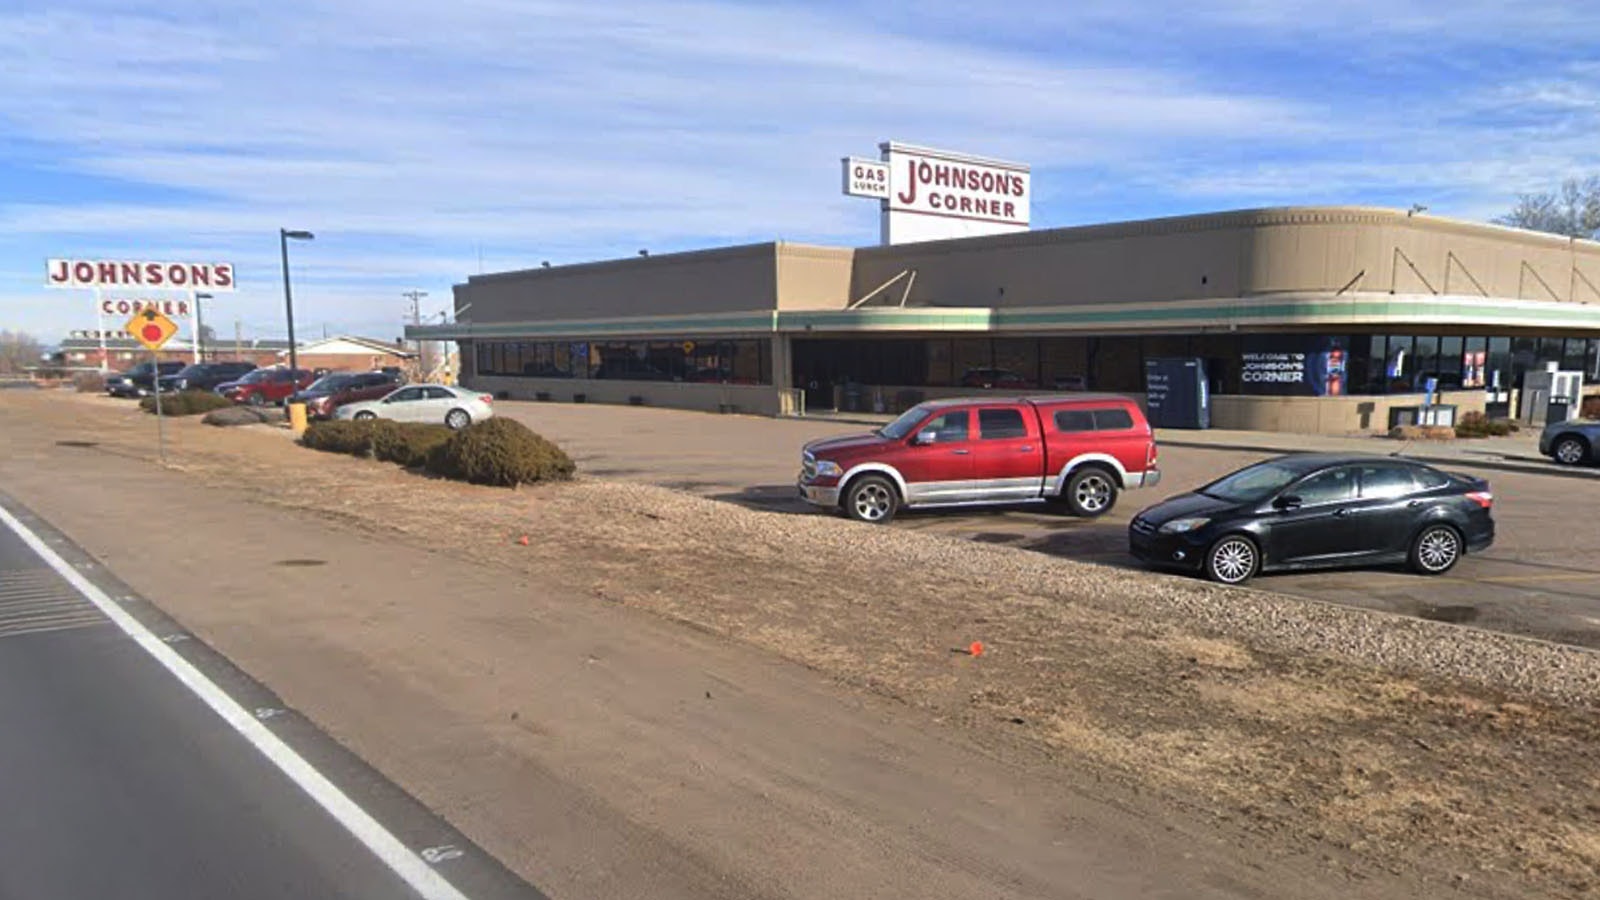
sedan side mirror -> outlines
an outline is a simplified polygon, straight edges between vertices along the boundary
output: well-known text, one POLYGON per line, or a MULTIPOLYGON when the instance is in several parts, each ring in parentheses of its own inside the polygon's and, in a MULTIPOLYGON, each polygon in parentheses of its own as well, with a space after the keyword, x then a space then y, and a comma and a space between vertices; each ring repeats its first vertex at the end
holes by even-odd
POLYGON ((937 439, 937 431, 928 430, 917 433, 912 440, 913 445, 929 445, 935 443, 937 439))
POLYGON ((1290 494, 1286 494, 1275 499, 1273 503, 1274 508, 1280 510, 1291 510, 1300 508, 1303 503, 1302 498, 1297 495, 1290 494))

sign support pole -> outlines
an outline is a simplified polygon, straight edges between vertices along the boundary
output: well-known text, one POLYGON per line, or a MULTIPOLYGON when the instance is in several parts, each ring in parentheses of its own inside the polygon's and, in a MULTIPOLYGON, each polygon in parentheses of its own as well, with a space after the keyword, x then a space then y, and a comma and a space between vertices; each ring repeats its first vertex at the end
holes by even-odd
POLYGON ((189 314, 192 342, 192 362, 198 364, 202 361, 200 345, 201 339, 199 329, 200 325, 197 292, 192 290, 188 294, 190 303, 189 314))
POLYGON ((94 290, 94 295, 100 356, 100 371, 103 377, 109 370, 108 357, 101 289, 97 287, 94 290))
POLYGON ((159 353, 155 350, 151 350, 153 372, 152 385, 158 429, 158 456, 163 465, 166 461, 165 452, 164 423, 161 394, 159 383, 159 353))

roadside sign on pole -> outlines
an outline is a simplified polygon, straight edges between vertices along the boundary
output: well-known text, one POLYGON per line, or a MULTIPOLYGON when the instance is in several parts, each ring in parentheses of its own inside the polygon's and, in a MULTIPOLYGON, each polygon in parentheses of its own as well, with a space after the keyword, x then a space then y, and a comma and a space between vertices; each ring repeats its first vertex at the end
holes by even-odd
POLYGON ((154 352, 159 351, 180 329, 171 319, 156 310, 147 307, 130 318, 125 326, 125 330, 148 349, 154 352))

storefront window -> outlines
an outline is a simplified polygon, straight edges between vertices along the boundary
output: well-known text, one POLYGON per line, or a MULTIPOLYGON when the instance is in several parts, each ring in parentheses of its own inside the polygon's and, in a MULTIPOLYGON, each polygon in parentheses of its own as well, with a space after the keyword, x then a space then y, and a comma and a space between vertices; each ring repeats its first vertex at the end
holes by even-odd
POLYGON ((1350 363, 1350 384, 1352 393, 1367 394, 1380 394, 1385 392, 1386 350, 1386 337, 1382 335, 1360 335, 1352 337, 1352 353, 1350 363))
POLYGON ((1463 354, 1464 350, 1464 339, 1459 336, 1447 336, 1439 338, 1439 350, 1437 366, 1440 389, 1457 389, 1464 386, 1463 354))
POLYGON ((1535 368, 1538 356, 1539 342, 1536 337, 1519 336, 1511 339, 1511 369, 1510 373, 1511 381, 1509 387, 1521 388, 1524 373, 1531 368, 1535 368))
POLYGON ((1088 388, 1089 378, 1088 339, 1079 337, 1042 338, 1039 343, 1040 366, 1043 380, 1042 387, 1053 390, 1084 390, 1088 388))
POLYGON ((1488 378, 1488 338, 1480 336, 1465 338, 1463 346, 1463 388, 1481 388, 1486 386, 1488 378))
POLYGON ((1580 338, 1567 338, 1565 341, 1561 369, 1575 371, 1585 371, 1587 340, 1580 338))
POLYGON ((1385 382, 1385 393, 1397 393, 1410 392, 1412 379, 1416 372, 1416 367, 1413 351, 1414 337, 1407 335, 1391 335, 1387 337, 1384 374, 1385 382))
POLYGON ((1434 336, 1416 336, 1412 352, 1414 363, 1411 385, 1412 390, 1420 390, 1427 378, 1439 379, 1442 385, 1441 370, 1438 355, 1440 339, 1434 336))
POLYGON ((1512 372, 1512 342, 1509 337, 1499 336, 1491 336, 1488 341, 1488 354, 1485 375, 1485 387, 1492 387, 1497 383, 1506 390, 1514 383, 1512 372))
POLYGON ((1205 360, 1210 391, 1216 394, 1237 394, 1241 393, 1240 369, 1241 339, 1238 334, 1209 334, 1196 336, 1191 342, 1190 354, 1205 360))
POLYGON ((1592 383, 1600 380, 1600 340, 1586 340, 1585 373, 1584 379, 1586 383, 1592 383))
POLYGON ((924 342, 925 365, 925 376, 921 383, 930 386, 949 386, 953 384, 954 376, 952 369, 952 342, 948 339, 932 339, 924 342))
POLYGON ((1001 372, 996 375, 1001 376, 1008 387, 1037 387, 1039 367, 1038 340, 1031 338, 1004 338, 995 340, 993 344, 994 367, 1001 372))
POLYGON ((1093 356, 1094 364, 1092 389, 1119 392, 1141 392, 1145 389, 1141 343, 1138 337, 1110 337, 1095 339, 1093 356))
POLYGON ((952 342, 952 354, 953 368, 959 383, 964 386, 980 383, 991 375, 990 371, 993 367, 991 341, 985 337, 975 339, 957 339, 952 342))

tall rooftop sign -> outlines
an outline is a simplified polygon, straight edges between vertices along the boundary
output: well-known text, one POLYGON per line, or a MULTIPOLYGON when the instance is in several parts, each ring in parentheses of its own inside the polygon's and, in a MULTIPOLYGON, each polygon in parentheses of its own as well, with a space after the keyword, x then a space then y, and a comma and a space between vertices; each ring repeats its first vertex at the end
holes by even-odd
POLYGON ((842 162, 844 194, 878 199, 880 205, 880 244, 896 244, 1027 231, 1030 223, 1031 173, 1026 165, 892 142, 881 143, 879 161, 847 156, 842 162))

